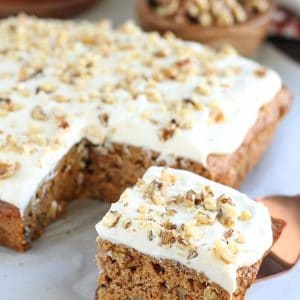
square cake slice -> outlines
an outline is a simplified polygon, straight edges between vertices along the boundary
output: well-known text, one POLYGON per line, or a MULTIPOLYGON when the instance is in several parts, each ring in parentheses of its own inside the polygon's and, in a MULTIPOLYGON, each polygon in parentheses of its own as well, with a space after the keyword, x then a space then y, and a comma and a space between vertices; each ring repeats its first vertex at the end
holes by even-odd
POLYGON ((272 225, 272 220, 266 207, 250 199, 245 195, 233 189, 211 181, 188 171, 159 167, 150 167, 133 188, 128 188, 100 222, 96 226, 98 234, 99 253, 97 257, 100 272, 96 299, 204 299, 208 300, 219 299, 244 299, 246 291, 255 279, 263 258, 268 252, 283 227, 281 223, 272 225))

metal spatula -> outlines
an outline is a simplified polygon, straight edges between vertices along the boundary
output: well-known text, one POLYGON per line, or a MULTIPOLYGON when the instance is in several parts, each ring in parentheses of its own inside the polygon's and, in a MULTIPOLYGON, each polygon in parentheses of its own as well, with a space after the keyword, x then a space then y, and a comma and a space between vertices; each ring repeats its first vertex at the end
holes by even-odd
POLYGON ((266 258, 263 263, 258 275, 258 280, 269 278, 269 277, 279 275, 295 266, 300 257, 300 194, 295 196, 270 196, 258 198, 257 201, 263 202, 269 209, 272 217, 284 220, 287 224, 280 237, 273 247, 270 253, 266 258))

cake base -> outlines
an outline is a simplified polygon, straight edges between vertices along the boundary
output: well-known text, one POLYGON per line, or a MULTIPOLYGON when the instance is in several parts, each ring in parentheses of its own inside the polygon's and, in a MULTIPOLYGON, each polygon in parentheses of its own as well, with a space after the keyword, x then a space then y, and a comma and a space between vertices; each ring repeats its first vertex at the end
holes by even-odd
POLYGON ((22 217, 18 208, 0 200, 0 245, 6 246, 21 251, 28 249, 34 240, 38 238, 49 224, 65 212, 70 201, 80 198, 94 198, 112 202, 117 200, 124 189, 135 184, 138 178, 142 176, 146 169, 152 165, 164 165, 175 168, 188 170, 212 180, 234 187, 238 187, 246 175, 258 162, 271 140, 280 121, 288 110, 290 105, 291 96, 287 89, 283 88, 272 101, 262 108, 255 124, 250 130, 238 150, 230 155, 209 155, 206 167, 194 161, 179 157, 167 161, 160 158, 158 152, 123 144, 95 145, 85 140, 74 146, 58 165, 53 176, 42 184, 22 217))
MULTIPOLYGON (((254 281, 257 275, 262 259, 250 266, 239 268, 237 278, 237 289, 231 299, 229 293, 218 285, 212 282, 202 273, 197 272, 173 261, 167 260, 160 260, 141 253, 133 249, 121 245, 117 245, 107 241, 98 239, 99 253, 97 256, 97 262, 101 270, 98 281, 98 291, 97 289, 95 300, 122 300, 135 299, 142 300, 149 299, 158 300, 167 299, 172 300, 179 299, 218 300, 240 300, 244 299, 246 291, 254 281)), ((283 221, 272 219, 274 243, 277 240, 284 226, 283 221)))

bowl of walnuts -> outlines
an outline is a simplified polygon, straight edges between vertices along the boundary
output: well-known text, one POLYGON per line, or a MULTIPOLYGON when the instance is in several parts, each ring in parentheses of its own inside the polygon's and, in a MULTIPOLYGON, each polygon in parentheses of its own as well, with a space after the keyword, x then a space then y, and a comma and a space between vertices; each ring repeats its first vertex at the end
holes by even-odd
POLYGON ((147 31, 156 31, 163 33, 170 31, 180 38, 196 41, 206 44, 215 48, 219 48, 225 44, 231 44, 241 55, 251 55, 258 48, 268 32, 272 19, 275 8, 274 4, 268 0, 136 0, 135 6, 138 19, 142 27, 147 31))

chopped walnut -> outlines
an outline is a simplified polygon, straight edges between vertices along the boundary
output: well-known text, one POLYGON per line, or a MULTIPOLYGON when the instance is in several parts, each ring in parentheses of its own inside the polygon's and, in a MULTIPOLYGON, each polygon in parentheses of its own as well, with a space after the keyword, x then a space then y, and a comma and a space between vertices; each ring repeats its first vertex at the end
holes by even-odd
POLYGON ((177 177, 169 172, 165 169, 163 169, 161 174, 161 178, 162 182, 166 183, 168 185, 174 185, 176 183, 177 177))
POLYGON ((199 84, 196 88, 196 92, 197 92, 201 95, 205 96, 209 96, 212 92, 212 89, 207 83, 203 82, 199 84))
POLYGON ((38 104, 37 106, 35 106, 31 113, 31 117, 35 120, 42 121, 47 121, 49 118, 38 104))
POLYGON ((160 235, 160 239, 161 239, 160 245, 170 245, 174 243, 175 243, 176 240, 174 235, 173 232, 172 232, 168 230, 164 230, 166 231, 162 231, 160 235))
POLYGON ((147 233, 147 237, 149 241, 152 241, 154 237, 152 229, 151 231, 150 229, 147 233))
POLYGON ((210 117, 212 121, 216 123, 220 123, 225 121, 225 116, 223 112, 220 108, 216 106, 212 106, 210 112, 210 117))
POLYGON ((115 211, 109 211, 105 216, 102 221, 104 226, 111 228, 116 226, 118 223, 121 217, 121 214, 119 212, 115 211))
POLYGON ((56 116, 57 127, 60 129, 64 130, 69 128, 70 125, 68 121, 67 121, 65 116, 61 115, 62 116, 56 116))
POLYGON ((99 119, 101 123, 105 126, 107 126, 109 121, 109 114, 107 113, 103 113, 99 115, 99 119))
POLYGON ((179 126, 179 125, 175 119, 172 119, 167 125, 167 126, 163 128, 160 132, 160 138, 164 141, 166 141, 172 138, 174 135, 176 131, 179 126))
POLYGON ((238 215, 238 213, 236 209, 233 205, 226 203, 221 205, 218 217, 219 222, 225 226, 230 228, 234 226, 236 223, 238 215))
POLYGON ((3 179, 5 179, 13 176, 16 172, 19 167, 19 163, 18 162, 14 163, 12 163, 0 162, 0 180, 3 179))
POLYGON ((233 234, 234 230, 232 229, 227 230, 224 234, 224 238, 226 239, 230 238, 233 234))
POLYGON ((197 223, 197 225, 210 225, 214 223, 215 219, 212 215, 209 215, 204 213, 200 211, 195 215, 197 216, 195 216, 197 223))
POLYGON ((171 217, 176 215, 177 213, 178 212, 174 209, 168 208, 166 208, 167 215, 171 217))
POLYGON ((43 91, 45 93, 50 93, 54 91, 55 89, 54 85, 53 85, 50 83, 44 83, 40 85, 39 85, 36 92, 38 93, 39 91, 43 91))
POLYGON ((129 219, 127 219, 123 221, 123 227, 124 229, 128 229, 132 224, 132 221, 129 219))
POLYGON ((142 205, 137 208, 137 212, 144 214, 145 214, 149 211, 149 207, 146 205, 142 205))
POLYGON ((147 98, 150 102, 157 103, 161 102, 162 97, 160 93, 156 90, 150 89, 145 91, 145 94, 147 98))
POLYGON ((53 96, 53 100, 59 103, 65 103, 70 101, 70 98, 69 97, 65 95, 58 94, 53 96))
POLYGON ((267 72, 266 69, 262 68, 258 69, 256 69, 254 73, 256 76, 261 78, 265 76, 267 72))
POLYGON ((217 204, 214 198, 210 196, 208 196, 204 198, 203 203, 204 208, 211 211, 215 211, 217 208, 217 204))
POLYGON ((2 116, 6 116, 9 112, 13 112, 21 109, 22 107, 22 105, 18 103, 14 102, 9 98, 6 98, 0 97, 0 111, 2 116))
POLYGON ((182 204, 187 207, 193 207, 195 206, 195 202, 197 197, 197 193, 195 191, 191 190, 187 191, 181 199, 182 204))
POLYGON ((228 196, 224 194, 223 194, 217 198, 217 209, 219 210, 223 204, 227 204, 234 205, 231 198, 228 196))
POLYGON ((236 255, 224 244, 219 240, 216 240, 214 244, 213 251, 214 255, 223 261, 223 262, 227 264, 231 264, 235 263, 236 259, 236 255))
POLYGON ((168 221, 163 224, 163 227, 168 230, 173 230, 177 229, 177 225, 173 223, 168 220, 168 221))
POLYGON ((247 210, 243 210, 240 214, 238 218, 240 221, 247 221, 251 219, 252 217, 251 212, 247 210))
POLYGON ((144 188, 144 196, 149 199, 155 204, 157 205, 161 205, 165 204, 166 198, 165 200, 166 187, 165 183, 154 179, 144 188))
POLYGON ((191 239, 190 238, 194 240, 198 240, 202 238, 203 236, 203 231, 198 227, 200 226, 188 225, 186 227, 185 225, 184 236, 189 239, 191 239))
POLYGON ((187 259, 190 259, 188 260, 196 258, 198 255, 198 253, 196 249, 190 249, 188 253, 187 259))

